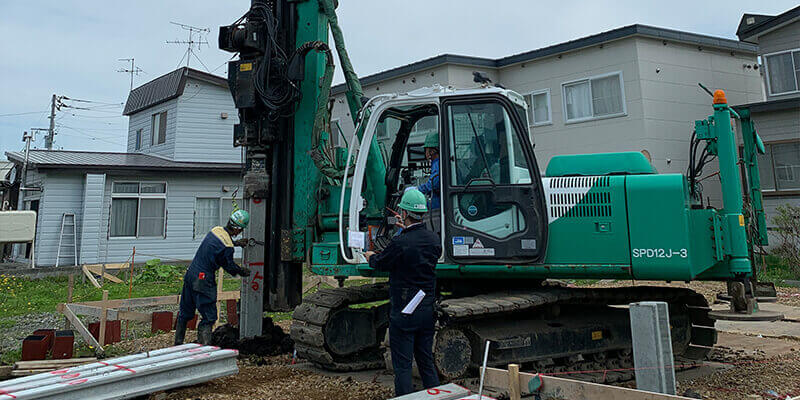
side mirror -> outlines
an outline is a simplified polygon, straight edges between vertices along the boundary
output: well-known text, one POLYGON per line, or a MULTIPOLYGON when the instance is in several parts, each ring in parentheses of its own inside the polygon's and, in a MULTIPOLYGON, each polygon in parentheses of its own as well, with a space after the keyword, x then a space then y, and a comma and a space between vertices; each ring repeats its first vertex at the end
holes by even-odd
POLYGON ((763 155, 766 151, 765 150, 765 146, 762 140, 758 134, 754 132, 755 138, 755 142, 757 150, 758 153, 763 155))

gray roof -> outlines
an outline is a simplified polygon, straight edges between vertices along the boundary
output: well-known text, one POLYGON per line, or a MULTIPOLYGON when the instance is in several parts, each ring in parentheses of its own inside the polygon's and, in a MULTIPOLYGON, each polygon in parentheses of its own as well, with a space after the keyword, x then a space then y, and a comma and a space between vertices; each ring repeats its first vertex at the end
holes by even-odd
MULTIPOLYGON (((637 35, 659 39, 687 43, 733 51, 756 54, 757 50, 755 45, 734 40, 656 27, 644 25, 635 24, 543 48, 496 59, 448 54, 444 54, 360 78, 361 85, 365 86, 404 75, 447 64, 456 64, 481 67, 499 68, 518 63, 530 61, 608 42, 614 40, 637 35)), ((340 84, 332 87, 332 94, 343 93, 346 89, 346 84, 340 84)))
POLYGON ((186 67, 183 67, 161 76, 134 89, 130 92, 122 115, 130 115, 142 110, 178 97, 183 93, 186 83, 187 77, 204 81, 213 84, 227 88, 228 84, 225 78, 186 67))
POLYGON ((14 166, 14 163, 10 162, 0 161, 0 183, 7 182, 7 177, 14 166))
POLYGON ((740 40, 754 43, 758 43, 758 36, 794 20, 800 17, 800 5, 794 8, 775 16, 755 14, 744 14, 741 19, 736 33, 740 40), (748 19, 751 19, 752 23, 748 24, 748 19))
POLYGON ((792 110, 800 110, 800 98, 788 98, 784 99, 772 100, 767 101, 745 104, 732 106, 735 110, 749 109, 751 113, 758 113, 779 111, 792 110))
MULTIPOLYGON (((28 157, 29 167, 48 169, 56 168, 85 169, 139 170, 201 171, 212 171, 226 172, 241 171, 242 164, 236 163, 181 162, 150 155, 134 153, 97 152, 51 150, 31 150, 28 157)), ((24 152, 5 152, 9 160, 18 163, 24 162, 25 157, 24 152)))

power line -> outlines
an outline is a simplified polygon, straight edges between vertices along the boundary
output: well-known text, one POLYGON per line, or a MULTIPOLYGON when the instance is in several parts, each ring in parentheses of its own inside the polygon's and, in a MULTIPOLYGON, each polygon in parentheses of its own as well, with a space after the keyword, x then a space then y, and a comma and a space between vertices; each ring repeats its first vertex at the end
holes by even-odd
POLYGON ((45 113, 48 111, 46 110, 44 111, 36 111, 26 112, 16 113, 4 114, 0 114, 0 117, 19 116, 24 115, 36 114, 45 113))

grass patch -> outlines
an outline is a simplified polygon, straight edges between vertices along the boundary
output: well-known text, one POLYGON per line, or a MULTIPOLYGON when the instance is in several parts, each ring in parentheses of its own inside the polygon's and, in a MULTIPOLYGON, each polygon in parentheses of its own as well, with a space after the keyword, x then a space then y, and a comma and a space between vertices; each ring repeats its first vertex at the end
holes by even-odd
MULTIPOLYGON (((0 321, 6 317, 41 312, 54 312, 57 304, 67 301, 67 293, 68 277, 51 277, 32 280, 31 279, 0 275, 0 321)), ((102 300, 102 290, 108 290, 110 299, 121 299, 128 298, 128 292, 129 288, 127 283, 119 284, 107 282, 101 291, 88 282, 82 283, 80 277, 76 276, 73 293, 73 302, 95 301, 102 300)), ((132 290, 132 298, 163 296, 179 294, 183 284, 182 277, 172 280, 134 283, 132 290)), ((238 290, 240 286, 240 280, 227 277, 222 286, 224 291, 238 290)))
POLYGON ((773 282, 776 286, 786 286, 782 284, 782 280, 796 280, 800 279, 796 271, 797 266, 791 266, 788 261, 779 257, 772 255, 768 255, 763 258, 757 257, 757 272, 758 280, 761 281, 773 282), (764 261, 766 265, 762 264, 764 261))

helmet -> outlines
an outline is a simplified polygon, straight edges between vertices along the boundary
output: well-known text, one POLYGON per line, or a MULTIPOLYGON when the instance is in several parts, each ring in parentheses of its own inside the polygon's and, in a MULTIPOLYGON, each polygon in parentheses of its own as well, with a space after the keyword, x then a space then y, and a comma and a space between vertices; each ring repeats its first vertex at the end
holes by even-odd
POLYGON ((229 219, 229 223, 235 226, 243 229, 247 227, 249 223, 250 217, 248 212, 243 210, 235 210, 231 215, 229 219))
POLYGON ((398 207, 404 210, 415 213, 424 213, 428 211, 427 205, 427 201, 424 194, 417 189, 413 188, 406 191, 402 196, 401 201, 398 207))
POLYGON ((439 146, 439 136, 438 131, 436 131, 428 134, 425 139, 423 147, 426 148, 438 148, 439 146))

